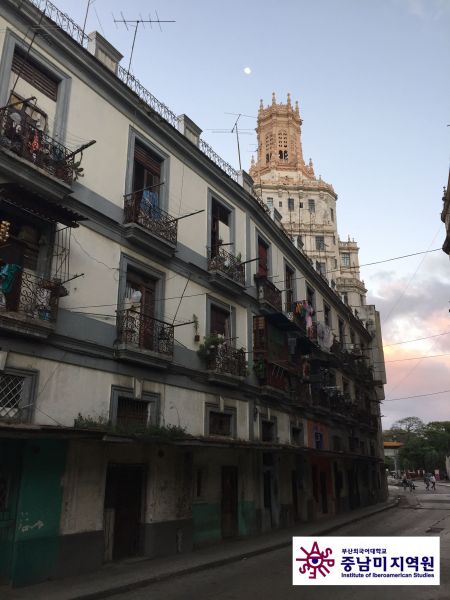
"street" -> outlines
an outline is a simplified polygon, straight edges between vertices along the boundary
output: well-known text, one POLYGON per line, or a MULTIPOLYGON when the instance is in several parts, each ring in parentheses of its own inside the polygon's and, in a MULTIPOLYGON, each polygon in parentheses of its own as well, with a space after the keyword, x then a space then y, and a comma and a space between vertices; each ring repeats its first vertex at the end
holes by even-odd
POLYGON ((334 600, 380 600, 403 600, 442 600, 450 598, 450 569, 448 563, 450 556, 450 486, 438 485, 436 491, 427 491, 421 481, 414 492, 403 492, 402 488, 390 488, 391 494, 402 496, 399 507, 348 525, 335 531, 333 535, 364 536, 401 536, 441 535, 441 583, 440 587, 424 586, 359 587, 353 586, 308 588, 291 586, 291 548, 286 548, 220 567, 158 583, 142 589, 115 596, 118 600, 214 600, 239 600, 248 599, 269 600, 281 598, 285 600, 296 599, 328 600, 332 596, 334 600))

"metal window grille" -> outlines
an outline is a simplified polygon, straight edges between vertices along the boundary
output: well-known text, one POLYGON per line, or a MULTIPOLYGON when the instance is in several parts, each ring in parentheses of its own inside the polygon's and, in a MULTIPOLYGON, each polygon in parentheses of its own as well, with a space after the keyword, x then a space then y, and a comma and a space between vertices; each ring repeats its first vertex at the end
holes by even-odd
POLYGON ((131 428, 145 427, 148 423, 148 402, 125 397, 119 397, 117 405, 117 410, 116 425, 131 428))
POLYGON ((5 374, 0 375, 0 418, 7 418, 12 419, 16 418, 20 415, 21 409, 20 407, 24 389, 25 377, 5 374))
POLYGON ((271 442, 275 440, 275 423, 270 421, 267 421, 263 420, 261 424, 261 437, 262 441, 271 442))
POLYGON ((217 435, 230 436, 231 434, 232 415, 230 414, 215 412, 210 412, 209 417, 209 431, 210 435, 217 435))

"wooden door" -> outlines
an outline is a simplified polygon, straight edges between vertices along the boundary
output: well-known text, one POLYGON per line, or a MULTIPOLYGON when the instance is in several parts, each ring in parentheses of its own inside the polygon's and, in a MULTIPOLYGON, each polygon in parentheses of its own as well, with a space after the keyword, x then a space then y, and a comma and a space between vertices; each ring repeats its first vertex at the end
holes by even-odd
POLYGON ((156 299, 156 281, 145 277, 133 272, 128 274, 127 279, 127 286, 126 297, 130 298, 133 292, 137 291, 141 292, 141 299, 140 308, 133 309, 133 318, 137 341, 140 347, 150 350, 155 350, 155 320, 154 322, 156 299))
POLYGON ((238 533, 238 469, 234 466, 222 466, 222 494, 221 511, 222 539, 236 537, 238 533))
POLYGON ((144 465, 125 465, 109 464, 107 474, 105 496, 105 525, 110 521, 110 534, 112 550, 112 559, 115 560, 138 555, 140 550, 140 537, 142 506, 142 498, 144 475, 144 465))
POLYGON ((268 273, 268 246, 260 239, 258 239, 258 275, 262 276, 267 277, 268 273))

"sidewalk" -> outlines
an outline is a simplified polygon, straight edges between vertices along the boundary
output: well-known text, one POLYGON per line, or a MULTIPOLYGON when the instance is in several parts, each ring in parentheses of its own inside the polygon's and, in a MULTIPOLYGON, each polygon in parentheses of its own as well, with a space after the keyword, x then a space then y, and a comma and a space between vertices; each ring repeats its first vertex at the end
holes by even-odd
POLYGON ((153 582, 222 565, 291 545, 293 535, 326 535, 347 524, 352 523, 396 506, 399 501, 391 496, 387 502, 357 510, 324 521, 300 525, 294 528, 275 531, 252 538, 222 543, 188 553, 159 559, 137 559, 105 565, 102 569, 85 575, 60 579, 23 588, 10 589, 0 587, 1 600, 95 600, 146 586, 153 582))

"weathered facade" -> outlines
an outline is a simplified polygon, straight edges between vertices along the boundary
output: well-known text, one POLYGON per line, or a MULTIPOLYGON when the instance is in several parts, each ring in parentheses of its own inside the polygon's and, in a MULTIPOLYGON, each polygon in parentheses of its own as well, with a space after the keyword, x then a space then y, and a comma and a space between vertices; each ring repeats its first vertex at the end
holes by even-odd
POLYGON ((88 36, 49 2, 4 0, 0 7, 0 373, 0 582, 18 586, 95 569, 105 562, 135 555, 158 556, 190 551, 193 547, 324 517, 382 500, 386 496, 379 405, 383 389, 384 371, 378 313, 370 306, 357 318, 253 193, 253 180, 244 172, 235 172, 200 137, 201 131, 186 115, 176 116, 119 65, 121 55, 97 33, 88 36))

